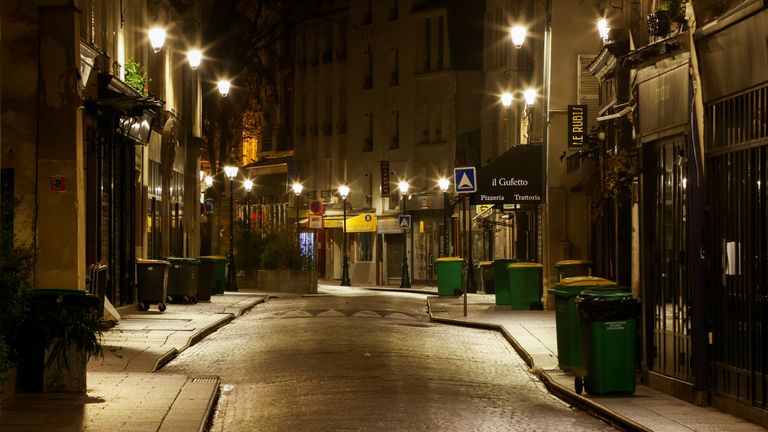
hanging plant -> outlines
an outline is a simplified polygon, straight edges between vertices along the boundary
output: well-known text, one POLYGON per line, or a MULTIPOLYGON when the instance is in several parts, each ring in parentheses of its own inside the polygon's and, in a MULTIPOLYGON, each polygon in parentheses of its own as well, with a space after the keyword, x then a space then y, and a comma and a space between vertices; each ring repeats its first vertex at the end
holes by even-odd
POLYGON ((134 60, 132 59, 127 59, 125 66, 125 82, 132 88, 141 94, 146 98, 147 94, 145 87, 146 79, 146 75, 142 65, 134 60))

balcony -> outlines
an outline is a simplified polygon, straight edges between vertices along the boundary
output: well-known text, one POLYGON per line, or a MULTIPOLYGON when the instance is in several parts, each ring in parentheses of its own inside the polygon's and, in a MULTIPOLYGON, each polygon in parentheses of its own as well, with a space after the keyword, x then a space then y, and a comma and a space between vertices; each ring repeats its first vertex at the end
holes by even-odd
POLYGON ((344 120, 337 122, 336 127, 338 133, 341 134, 345 134, 347 131, 347 122, 344 120))
POLYGON ((330 136, 332 133, 333 128, 332 127, 332 123, 330 122, 326 122, 328 123, 323 123, 321 127, 323 135, 326 136, 330 136))
POLYGON ((318 134, 318 125, 316 124, 314 124, 310 126, 310 135, 314 137, 316 137, 318 134))

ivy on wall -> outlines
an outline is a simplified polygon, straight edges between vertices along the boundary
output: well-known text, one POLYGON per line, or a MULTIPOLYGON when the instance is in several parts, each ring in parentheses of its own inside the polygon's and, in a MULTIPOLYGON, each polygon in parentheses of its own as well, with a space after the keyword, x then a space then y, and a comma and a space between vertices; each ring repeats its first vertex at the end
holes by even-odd
POLYGON ((141 94, 145 97, 147 96, 145 85, 146 81, 146 74, 141 64, 132 59, 127 59, 125 66, 125 82, 132 88, 141 94))

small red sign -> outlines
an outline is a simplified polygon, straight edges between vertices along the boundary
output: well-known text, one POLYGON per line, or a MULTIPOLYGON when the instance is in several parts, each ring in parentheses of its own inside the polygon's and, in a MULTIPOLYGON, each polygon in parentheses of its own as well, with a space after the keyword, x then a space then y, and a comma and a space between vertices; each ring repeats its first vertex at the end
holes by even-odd
POLYGON ((323 214, 324 212, 324 208, 323 203, 319 200, 312 200, 309 205, 310 211, 315 214, 323 214))
POLYGON ((55 176, 50 178, 50 185, 51 191, 58 192, 65 192, 66 190, 66 181, 64 176, 55 176))

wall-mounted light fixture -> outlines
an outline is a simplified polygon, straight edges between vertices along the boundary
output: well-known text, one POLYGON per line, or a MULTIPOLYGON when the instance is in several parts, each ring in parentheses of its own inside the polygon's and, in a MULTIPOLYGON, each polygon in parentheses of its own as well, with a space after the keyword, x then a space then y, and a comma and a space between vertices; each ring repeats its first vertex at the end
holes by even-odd
POLYGON ((162 48, 164 44, 166 37, 166 32, 164 28, 158 27, 152 27, 148 33, 151 45, 155 53, 159 52, 162 48))

